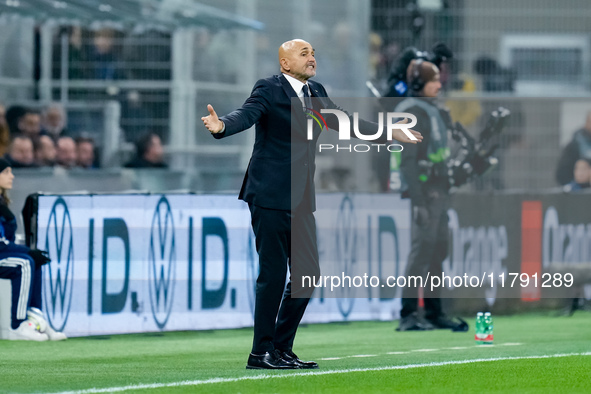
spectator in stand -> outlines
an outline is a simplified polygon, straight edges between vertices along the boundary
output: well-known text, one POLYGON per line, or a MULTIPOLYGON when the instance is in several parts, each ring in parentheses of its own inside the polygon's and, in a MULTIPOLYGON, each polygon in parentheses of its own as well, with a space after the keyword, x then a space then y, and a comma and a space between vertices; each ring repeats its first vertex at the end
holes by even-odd
POLYGON ((10 144, 10 133, 8 125, 6 118, 6 108, 4 104, 0 102, 0 157, 4 156, 7 152, 10 144))
POLYGON ((581 191, 590 187, 591 177, 591 159, 580 159, 576 161, 573 173, 573 181, 563 187, 566 192, 581 191))
POLYGON ((14 105, 9 107, 6 111, 5 116, 6 122, 8 126, 11 135, 15 135, 15 134, 19 133, 18 123, 20 119, 24 114, 28 110, 23 106, 18 105, 14 105))
POLYGON ((573 138, 563 150, 556 170, 556 179, 560 185, 566 185, 573 181, 573 177, 575 168, 575 163, 581 159, 591 159, 591 110, 587 114, 585 126, 575 132, 573 138))
POLYGON ((151 111, 147 108, 154 104, 143 103, 144 98, 138 90, 132 90, 125 93, 125 97, 121 102, 121 111, 122 123, 121 125, 124 131, 126 140, 131 141, 136 141, 145 131, 145 122, 152 117, 153 117, 156 112, 151 111))
POLYGON ((164 155, 162 143, 160 137, 154 133, 147 133, 138 140, 136 144, 136 157, 129 162, 125 164, 125 168, 168 168, 168 165, 164 161, 164 155))
POLYGON ((111 29, 105 28, 99 30, 94 33, 93 44, 89 58, 92 69, 91 77, 95 79, 109 80, 122 79, 123 75, 119 69, 119 60, 115 52, 114 44, 115 38, 115 32, 111 29))
POLYGON ((56 146, 54 140, 50 136, 46 135, 41 135, 34 143, 34 149, 35 161, 38 166, 43 167, 52 167, 55 165, 56 157, 56 146))
POLYGON ((66 169, 71 169, 75 167, 77 162, 76 144, 73 138, 65 136, 59 138, 57 142, 56 159, 56 164, 66 169))
POLYGON ((52 65, 53 63, 52 71, 53 79, 61 79, 61 68, 62 42, 61 35, 66 32, 68 39, 68 56, 67 73, 69 79, 88 79, 85 67, 88 61, 87 54, 83 45, 82 27, 78 26, 62 26, 58 29, 54 29, 55 35, 53 39, 53 48, 52 52, 53 58, 52 65))
POLYGON ((66 125, 66 114, 64 109, 62 105, 58 103, 52 103, 43 110, 42 117, 42 127, 41 134, 50 136, 55 142, 59 137, 67 134, 66 125))
POLYGON ((36 110, 32 109, 26 109, 24 113, 20 117, 17 122, 18 132, 31 138, 31 140, 35 140, 40 135, 41 131, 41 117, 40 113, 36 110))
POLYGON ((30 137, 20 134, 13 137, 6 158, 12 168, 32 168, 36 167, 34 157, 33 143, 30 137))
POLYGON ((77 154, 77 166, 82 168, 87 169, 97 168, 95 161, 95 146, 94 141, 92 138, 85 136, 80 136, 75 139, 76 144, 77 154))

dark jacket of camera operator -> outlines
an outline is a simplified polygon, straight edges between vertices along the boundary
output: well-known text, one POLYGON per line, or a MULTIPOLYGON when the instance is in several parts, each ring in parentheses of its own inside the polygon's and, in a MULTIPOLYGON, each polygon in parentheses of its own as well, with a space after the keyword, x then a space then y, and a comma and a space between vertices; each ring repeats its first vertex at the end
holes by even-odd
POLYGON ((449 186, 446 161, 449 156, 449 150, 447 142, 447 125, 445 119, 447 115, 444 109, 437 106, 435 100, 441 87, 439 79, 439 71, 435 65, 427 61, 413 60, 408 68, 408 78, 411 97, 404 100, 396 107, 396 112, 408 112, 413 114, 418 118, 416 127, 421 129, 424 137, 424 143, 419 145, 404 145, 404 152, 401 156, 400 170, 402 177, 402 196, 411 198, 413 206, 423 207, 427 204, 426 193, 431 189, 436 189, 446 194, 449 186))
POLYGON ((584 127, 576 131, 572 139, 562 151, 556 171, 556 179, 560 185, 566 185, 574 179, 574 175, 575 163, 579 160, 591 160, 591 111, 589 111, 587 115, 586 122, 584 127))
MULTIPOLYGON (((422 144, 415 146, 405 145, 400 157, 401 189, 403 196, 410 197, 412 206, 411 250, 406 267, 405 276, 425 276, 429 272, 432 276, 441 275, 443 262, 447 256, 449 235, 448 230, 449 184, 447 170, 447 160, 449 156, 449 149, 447 145, 448 120, 445 110, 436 105, 435 100, 441 87, 438 68, 431 62, 420 60, 412 60, 407 71, 407 80, 411 95, 396 106, 396 112, 409 112, 417 117, 416 128, 421 130, 424 137, 422 144)), ((439 290, 429 291, 425 287, 424 296, 425 320, 418 315, 418 288, 409 286, 403 289, 401 317, 398 331, 425 330, 436 328, 456 329, 458 324, 443 315, 439 290)))

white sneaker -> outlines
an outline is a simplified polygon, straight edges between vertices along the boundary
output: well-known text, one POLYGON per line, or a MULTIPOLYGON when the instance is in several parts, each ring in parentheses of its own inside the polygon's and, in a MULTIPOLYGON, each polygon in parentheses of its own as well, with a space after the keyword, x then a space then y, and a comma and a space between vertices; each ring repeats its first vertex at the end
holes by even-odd
POLYGON ((48 323, 45 319, 42 311, 37 308, 30 307, 27 312, 28 320, 32 321, 38 331, 47 335, 50 341, 58 341, 67 339, 66 335, 60 332, 55 331, 48 323))
POLYGON ((48 326, 47 322, 44 317, 43 313, 39 308, 29 307, 27 311, 27 319, 32 322, 35 326, 36 330, 44 334, 48 326))
POLYGON ((45 341, 49 339, 47 335, 37 331, 34 323, 28 320, 25 320, 20 324, 18 328, 10 331, 10 339, 15 340, 45 341))
POLYGON ((50 341, 58 341, 65 340, 68 338, 67 337, 64 333, 56 331, 49 325, 47 325, 47 327, 45 331, 45 333, 48 337, 50 341))

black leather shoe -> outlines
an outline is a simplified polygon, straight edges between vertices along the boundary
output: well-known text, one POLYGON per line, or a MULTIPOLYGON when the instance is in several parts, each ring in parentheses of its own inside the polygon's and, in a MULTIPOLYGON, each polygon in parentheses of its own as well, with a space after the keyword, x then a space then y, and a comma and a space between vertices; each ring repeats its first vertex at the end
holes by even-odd
POLYGON ((249 356, 247 364, 246 369, 298 369, 300 368, 296 363, 283 359, 278 351, 274 350, 275 351, 267 352, 261 355, 257 355, 252 353, 249 356))
POLYGON ((426 320, 433 325, 437 329, 450 329, 455 332, 467 332, 469 329, 469 325, 464 320, 460 318, 456 318, 458 321, 448 318, 444 315, 440 315, 430 319, 426 320))
POLYGON ((297 355, 290 350, 291 351, 280 351, 281 356, 284 360, 292 362, 296 364, 299 368, 304 369, 315 369, 319 368, 319 367, 317 363, 313 361, 303 361, 299 359, 297 355))
POLYGON ((422 331, 433 330, 434 328, 432 324, 420 318, 414 313, 406 317, 400 319, 399 325, 396 331, 422 331))

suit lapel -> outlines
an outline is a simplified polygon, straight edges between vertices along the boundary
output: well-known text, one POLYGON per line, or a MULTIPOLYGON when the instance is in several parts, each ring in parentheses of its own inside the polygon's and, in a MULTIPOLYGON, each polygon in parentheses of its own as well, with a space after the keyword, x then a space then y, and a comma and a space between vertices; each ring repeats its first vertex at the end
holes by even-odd
POLYGON ((314 82, 309 80, 308 82, 308 86, 309 84, 313 96, 318 97, 316 98, 323 97, 323 96, 319 89, 318 84, 314 82))
MULTIPOLYGON (((286 94, 291 108, 291 103, 293 98, 299 99, 296 93, 287 79, 282 74, 278 77, 286 94)), ((293 111, 293 107, 291 113, 296 119, 301 128, 305 130, 306 122, 306 118, 303 110, 301 111, 293 111)))
POLYGON ((325 92, 318 83, 309 80, 308 83, 310 87, 313 96, 314 108, 315 110, 320 111, 320 110, 328 107, 325 100, 326 96, 325 92))
POLYGON ((287 80, 283 74, 281 74, 280 76, 279 74, 279 79, 284 90, 289 98, 289 99, 298 97, 296 92, 293 89, 291 85, 288 80, 287 80))

